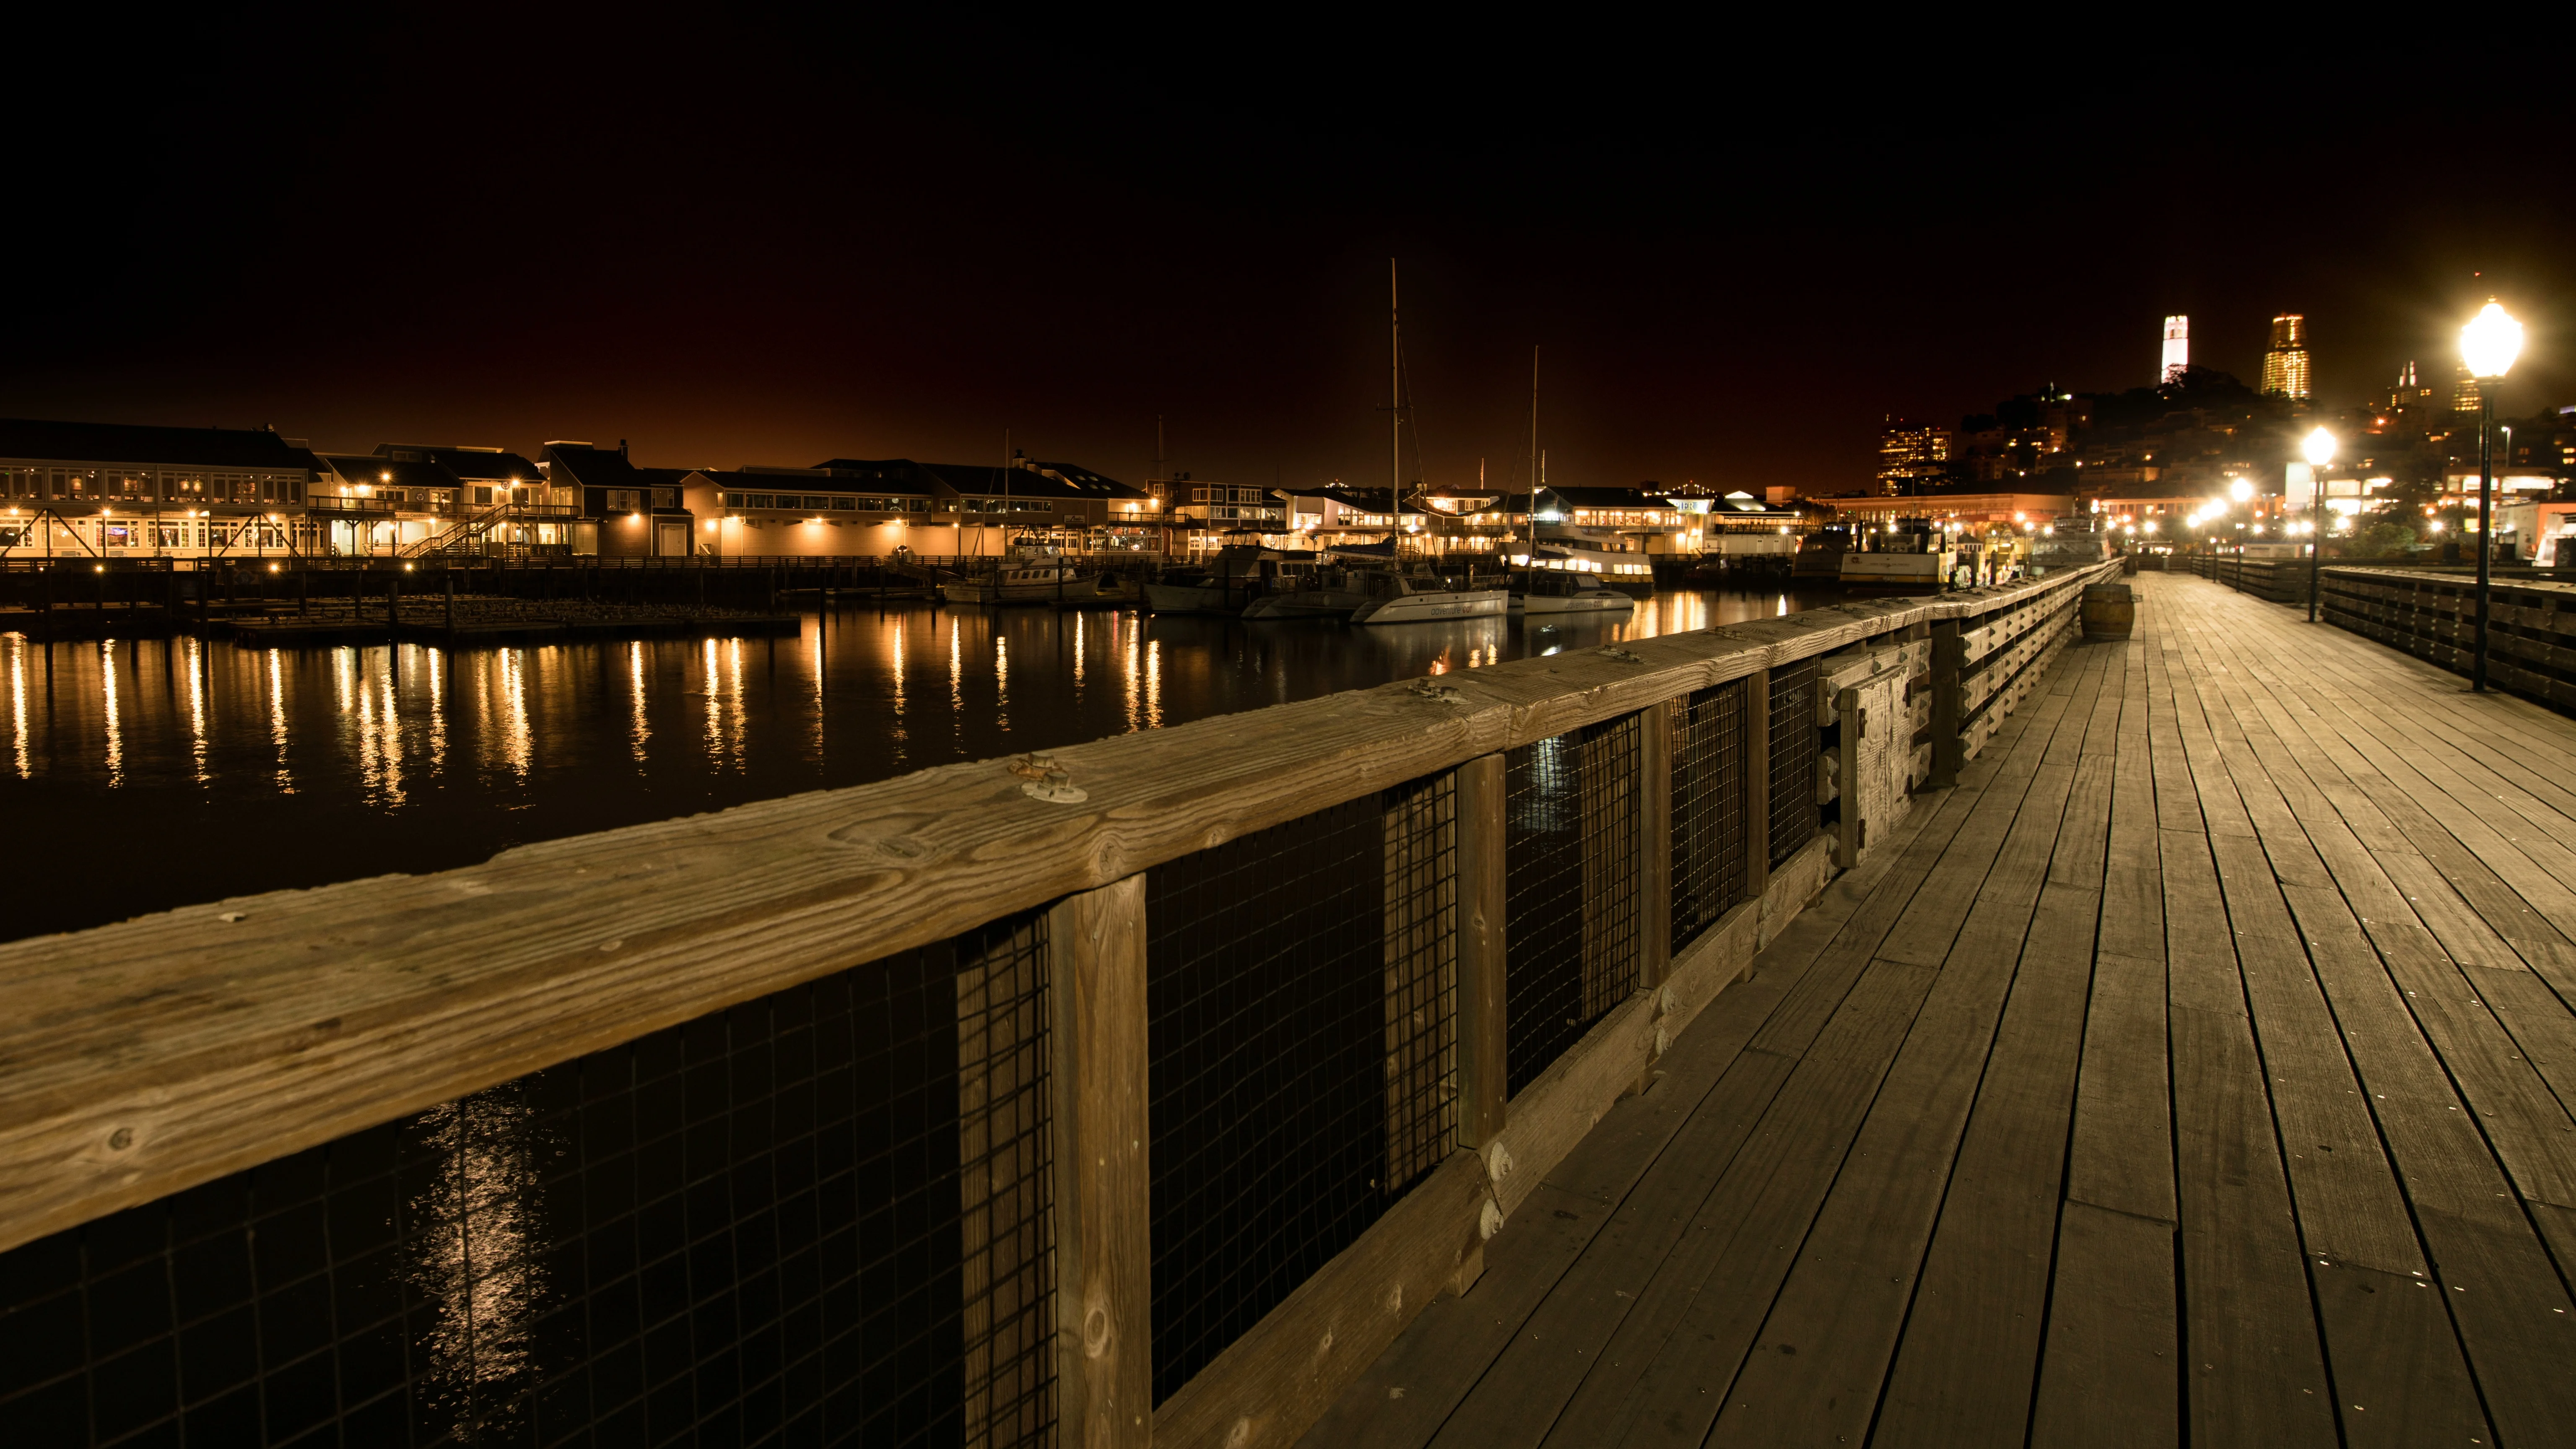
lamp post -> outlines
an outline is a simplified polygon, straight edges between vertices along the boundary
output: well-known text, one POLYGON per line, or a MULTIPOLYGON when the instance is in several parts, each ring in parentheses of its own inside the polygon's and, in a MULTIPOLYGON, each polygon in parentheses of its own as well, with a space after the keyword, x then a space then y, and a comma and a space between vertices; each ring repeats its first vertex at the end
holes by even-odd
POLYGON ((2493 398, 2494 386, 2504 378, 2518 354, 2524 328, 2492 298, 2462 330, 2460 343, 2463 362, 2480 384, 2480 417, 2479 439, 2481 474, 2472 692, 2486 690, 2490 607, 2493 398))
POLYGON ((2303 442, 2303 451, 2311 469, 2312 504, 2310 557, 2311 561, 2308 621, 2314 623, 2318 620, 2322 542, 2324 536, 2325 482, 2322 471, 2332 461, 2338 442, 2329 430, 2321 426, 2312 431, 2303 442))

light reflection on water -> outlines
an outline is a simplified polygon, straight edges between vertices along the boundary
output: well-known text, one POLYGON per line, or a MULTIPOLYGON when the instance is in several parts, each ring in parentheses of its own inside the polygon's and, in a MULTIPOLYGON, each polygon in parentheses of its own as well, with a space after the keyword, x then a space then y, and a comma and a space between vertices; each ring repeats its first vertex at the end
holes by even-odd
POLYGON ((411 1275, 414 1286, 435 1311, 432 1324, 422 1337, 429 1359, 428 1402, 462 1443, 495 1439, 506 1422, 523 1414, 522 1391, 533 1367, 531 1334, 546 1296, 547 1274, 538 1247, 544 1238, 537 1168, 540 1135, 535 1116, 513 1083, 432 1108, 412 1121, 438 1168, 407 1205, 413 1230, 411 1275))
POLYGON ((1376 628, 1039 609, 846 608, 784 639, 588 643, 445 652, 423 645, 251 651, 191 639, 44 645, 4 636, 9 767, 0 770, 0 811, 25 842, 6 935, 74 928, 229 895, 472 863, 512 845, 902 774, 928 765, 1042 749, 1362 686, 1759 617, 1837 597, 1707 591, 1662 594, 1627 616, 1535 625, 1495 619, 1376 628))

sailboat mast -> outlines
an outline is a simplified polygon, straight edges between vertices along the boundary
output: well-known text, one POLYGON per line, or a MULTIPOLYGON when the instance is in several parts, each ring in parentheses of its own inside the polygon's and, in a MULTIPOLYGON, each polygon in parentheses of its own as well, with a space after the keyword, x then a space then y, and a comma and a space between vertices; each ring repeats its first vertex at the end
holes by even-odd
POLYGON ((1540 345, 1533 344, 1531 398, 1530 453, 1525 513, 1530 527, 1530 547, 1535 552, 1535 518, 1539 471, 1539 381, 1540 345))
POLYGON ((1402 412, 1400 344, 1400 309, 1395 258, 1390 258, 1390 382, 1391 458, 1390 486, 1392 505, 1399 520, 1401 511, 1401 432, 1402 412))

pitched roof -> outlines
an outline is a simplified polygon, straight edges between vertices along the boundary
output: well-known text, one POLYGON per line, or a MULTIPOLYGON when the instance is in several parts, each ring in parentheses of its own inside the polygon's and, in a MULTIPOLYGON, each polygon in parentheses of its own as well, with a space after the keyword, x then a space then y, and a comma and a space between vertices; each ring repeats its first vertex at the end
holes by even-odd
POLYGON ((924 469, 958 494, 982 497, 1007 495, 1031 498, 1076 498, 1101 496, 1064 479, 1022 468, 1003 468, 989 465, 921 464, 924 469))
POLYGON ((455 488, 461 483, 452 471, 435 462, 398 461, 372 454, 319 454, 319 458, 330 471, 349 484, 411 488, 424 487, 455 488))
POLYGON ((0 418, 0 458, 281 470, 316 470, 321 465, 309 450, 291 444, 271 430, 175 427, 0 418))
POLYGON ((1080 489, 1088 496, 1124 500, 1141 500, 1150 496, 1146 491, 1117 481, 1078 465, 1058 462, 1031 461, 1029 467, 1043 474, 1051 474, 1080 489))
POLYGON ((1542 490, 1573 506, 1591 508, 1647 508, 1666 506, 1663 496, 1632 487, 1563 486, 1549 485, 1542 490))
POLYGON ((533 482, 542 476, 533 463, 521 456, 502 449, 449 445, 401 444, 379 444, 375 455, 397 460, 406 454, 416 455, 418 460, 439 463, 461 479, 479 483, 533 482))
POLYGON ((727 491, 755 491, 803 496, 808 493, 927 496, 933 491, 928 479, 888 468, 884 477, 839 470, 827 474, 806 470, 784 472, 700 469, 682 475, 702 478, 727 491))

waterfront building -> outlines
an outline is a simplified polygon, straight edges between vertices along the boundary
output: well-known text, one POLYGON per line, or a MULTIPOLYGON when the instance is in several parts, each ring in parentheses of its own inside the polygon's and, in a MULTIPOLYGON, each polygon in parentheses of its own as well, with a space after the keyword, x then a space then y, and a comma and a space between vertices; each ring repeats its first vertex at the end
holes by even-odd
POLYGON ((2168 385, 2182 383, 2189 369, 2188 318, 2184 315, 2170 315, 2164 318, 2160 362, 2159 383, 2168 385))
POLYGON ((570 492, 551 488, 540 465, 499 446, 387 443, 366 454, 325 453, 311 500, 311 515, 324 551, 340 554, 443 555, 511 558, 572 553, 570 492))
POLYGON ((1950 428, 1918 423, 1889 414, 1883 417, 1878 476, 1879 492, 1891 496, 1912 494, 1940 484, 1945 478, 1955 442, 1950 428))
POLYGON ((541 530, 548 522, 566 522, 571 554, 608 558, 684 557, 698 550, 697 513, 683 501, 683 483, 691 470, 634 466, 623 441, 613 450, 582 441, 550 441, 542 447, 537 465, 548 483, 548 504, 572 509, 569 520, 527 519, 541 530))
POLYGON ((2312 397, 2312 375, 2303 314, 2282 314, 2272 318, 2269 345, 2265 356, 2261 390, 2264 395, 2304 401, 2312 397))
POLYGON ((1612 551, 1666 556, 1698 554, 1702 536, 1696 512, 1685 513, 1663 496, 1638 487, 1544 485, 1537 491, 1531 516, 1537 539, 1612 551))
POLYGON ((1881 525, 1908 518, 1976 525, 2018 525, 2025 522, 2040 522, 2077 512, 2075 499, 2067 494, 2000 492, 1960 492, 1899 499, 1876 495, 1854 495, 1814 498, 1809 501, 1832 512, 1835 521, 1864 526, 1881 525))
POLYGON ((152 557, 200 558, 316 551, 320 546, 306 515, 307 495, 323 465, 303 442, 265 429, 188 428, 0 418, 0 557, 71 554, 107 558, 152 557))
POLYGON ((808 468, 748 466, 738 470, 695 470, 679 482, 681 512, 695 520, 696 552, 723 557, 886 557, 902 551, 924 556, 999 556, 1025 544, 1072 552, 1141 549, 1151 542, 1158 508, 1147 493, 1077 465, 1019 460, 1011 467, 839 458, 808 468))
POLYGON ((1143 516, 1164 518, 1169 533, 1178 535, 1182 552, 1200 552, 1285 534, 1293 528, 1286 500, 1274 489, 1200 480, 1185 472, 1146 484, 1143 516))
POLYGON ((1432 552, 1493 555, 1510 541, 1530 537, 1530 495, 1495 489, 1485 485, 1451 486, 1427 490, 1421 497, 1424 509, 1418 520, 1432 552))
MULTIPOLYGON (((1277 540, 1289 548, 1308 549, 1382 543, 1397 537, 1423 535, 1427 519, 1427 497, 1399 501, 1390 488, 1354 488, 1335 481, 1320 488, 1282 491, 1280 496, 1287 533, 1277 540)), ((1463 512, 1491 511, 1489 507, 1501 494, 1452 498, 1463 512)), ((1447 547, 1448 535, 1436 535, 1428 547, 1439 552, 1447 547)), ((1252 541, 1216 539, 1216 543, 1252 541)))

